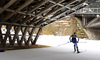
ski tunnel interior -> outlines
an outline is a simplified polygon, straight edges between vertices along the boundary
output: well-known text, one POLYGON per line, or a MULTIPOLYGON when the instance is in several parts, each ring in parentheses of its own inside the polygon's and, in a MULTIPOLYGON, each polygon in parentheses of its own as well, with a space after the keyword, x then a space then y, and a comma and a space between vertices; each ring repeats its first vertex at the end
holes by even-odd
MULTIPOLYGON (((23 45, 23 41, 24 43, 24 45, 30 45, 31 42, 31 45, 35 45, 40 34, 42 30, 42 28, 58 20, 63 18, 64 17, 74 13, 74 12, 83 8, 87 6, 96 1, 92 0, 1 0, 0 3, 0 45, 3 47, 5 47, 7 43, 7 41, 9 41, 9 45, 14 46, 17 44, 18 45, 23 45), (37 32, 34 31, 38 30, 37 31, 37 32), (28 36, 28 38, 25 37, 28 36), (34 39, 33 37, 34 35, 34 39)), ((98 26, 97 28, 99 28, 98 26)))

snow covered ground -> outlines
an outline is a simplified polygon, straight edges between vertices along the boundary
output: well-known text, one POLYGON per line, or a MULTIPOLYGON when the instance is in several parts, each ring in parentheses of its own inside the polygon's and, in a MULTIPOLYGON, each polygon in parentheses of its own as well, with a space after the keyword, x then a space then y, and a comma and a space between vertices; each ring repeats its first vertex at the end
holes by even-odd
POLYGON ((20 50, 16 50, 8 51, 1 53, 0 54, 0 60, 100 60, 100 41, 97 40, 93 41, 95 40, 81 39, 80 40, 79 44, 78 42, 79 49, 81 53, 77 54, 78 53, 73 53, 73 45, 72 43, 68 43, 69 39, 69 36, 57 36, 47 35, 44 35, 40 36, 37 42, 37 44, 48 45, 52 47, 44 48, 28 49, 20 50), (58 46, 59 45, 61 46, 58 46))

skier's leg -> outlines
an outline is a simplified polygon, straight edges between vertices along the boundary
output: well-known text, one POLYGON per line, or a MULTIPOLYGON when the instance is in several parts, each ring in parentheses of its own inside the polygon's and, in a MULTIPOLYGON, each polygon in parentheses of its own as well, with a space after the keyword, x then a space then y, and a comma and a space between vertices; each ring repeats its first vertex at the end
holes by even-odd
POLYGON ((76 49, 77 49, 77 53, 80 53, 78 47, 77 43, 75 43, 76 49))
POLYGON ((78 47, 77 48, 77 53, 80 53, 78 47))
POLYGON ((74 54, 76 51, 76 46, 74 44, 74 54))
POLYGON ((77 42, 76 45, 77 53, 80 53, 78 47, 77 42))

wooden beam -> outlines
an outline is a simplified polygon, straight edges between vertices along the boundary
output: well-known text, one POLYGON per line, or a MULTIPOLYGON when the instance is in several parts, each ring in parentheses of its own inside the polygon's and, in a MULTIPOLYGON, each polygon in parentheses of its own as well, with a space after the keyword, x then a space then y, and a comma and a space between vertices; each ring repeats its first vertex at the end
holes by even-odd
MULTIPOLYGON (((4 11, 13 12, 11 13, 17 12, 15 10, 11 9, 7 9, 4 11)), ((23 14, 27 14, 24 12, 20 11, 16 13, 23 14)))
POLYGON ((31 43, 34 45, 35 45, 40 34, 42 30, 42 27, 40 27, 36 36, 33 42, 31 43))
MULTIPOLYGON (((69 10, 60 14, 56 15, 56 17, 60 17, 60 16, 64 15, 69 12, 73 11, 75 11, 71 9, 75 8, 83 3, 85 2, 81 2, 81 4, 80 3, 76 6, 69 10)), ((73 2, 72 1, 72 3, 73 3, 73 2)))
POLYGON ((18 12, 28 5, 34 1, 35 0, 27 0, 24 4, 17 9, 16 8, 16 12, 18 12))
POLYGON ((48 1, 56 5, 64 1, 65 0, 56 0, 59 2, 52 1, 54 0, 50 0, 48 1))
POLYGON ((3 46, 5 46, 7 39, 8 36, 9 38, 10 31, 12 26, 10 25, 9 25, 5 28, 7 28, 7 31, 3 41, 3 46))
POLYGON ((30 21, 29 25, 35 24, 34 23, 39 21, 43 19, 36 19, 38 20, 34 20, 30 21))
POLYGON ((26 15, 22 15, 18 14, 14 19, 13 21, 12 19, 12 23, 17 23, 17 21, 18 21, 22 18, 24 18, 22 17, 26 15))
POLYGON ((2 44, 3 38, 1 28, 2 28, 2 24, 0 24, 0 46, 2 44))
POLYGON ((10 33, 9 32, 8 38, 9 36, 9 44, 11 45, 12 44, 12 40, 13 40, 10 33))
MULTIPOLYGON (((47 0, 43 0, 43 1, 35 5, 34 9, 32 9, 27 13, 25 14, 29 14, 33 11, 34 11, 42 5, 46 3, 47 2, 49 1, 47 0)), ((24 23, 28 21, 29 19, 30 21, 31 16, 28 20, 27 18, 28 18, 27 16, 26 20, 24 20, 20 23, 24 23)), ((33 18, 33 17, 32 16, 32 18, 33 18)))
MULTIPOLYGON (((46 16, 44 18, 51 14, 54 14, 58 11, 64 8, 62 7, 63 8, 58 8, 58 9, 53 11, 46 16)), ((70 4, 67 4, 63 7, 65 7, 74 2, 75 2, 75 0, 71 0, 73 1, 67 2, 70 4)), ((39 23, 37 23, 37 27, 38 26, 42 23, 47 21, 50 20, 46 18, 46 20, 39 23)), ((56 2, 56 4, 57 4, 57 3, 56 2)), ((59 3, 58 2, 58 4, 59 4, 59 3)), ((31 21, 31 23, 32 23, 32 22, 31 21)))
POLYGON ((27 45, 29 45, 30 40, 31 41, 33 34, 35 30, 35 26, 33 29, 32 27, 31 33, 27 41, 27 45))
POLYGON ((65 6, 67 6, 75 2, 76 2, 76 0, 72 0, 68 2, 65 6))
POLYGON ((50 19, 46 19, 45 21, 40 22, 36 24, 36 28, 37 27, 43 23, 49 20, 50 19))
POLYGON ((50 5, 45 8, 39 13, 38 12, 37 16, 43 13, 49 9, 55 6, 55 4, 51 4, 53 5, 50 5))
POLYGON ((28 14, 35 10, 47 2, 49 1, 47 0, 41 0, 43 1, 35 5, 36 6, 27 13, 28 14))
POLYGON ((20 45, 19 35, 18 37, 17 35, 17 45, 20 45))
MULTIPOLYGON (((49 13, 47 13, 47 15, 45 17, 43 17, 45 19, 45 17, 47 17, 48 15, 50 15, 50 14, 55 14, 57 11, 61 10, 63 7, 61 8, 60 6, 58 9, 50 11, 49 13)), ((67 4, 64 6, 65 7, 72 3, 75 2, 76 0, 72 0, 70 2, 68 2, 69 4, 67 4)), ((63 1, 63 0, 60 1, 57 3, 56 4, 58 4, 63 1)), ((33 24, 34 22, 30 22, 29 25, 33 24)), ((43 22, 40 22, 39 25, 42 23, 43 23, 43 22)), ((50 2, 52 2, 50 1, 50 2)), ((47 18, 46 19, 47 19, 47 18)), ((47 21, 47 20, 46 20, 47 21)), ((45 21, 44 22, 45 22, 45 21)), ((38 25, 38 24, 37 25, 38 25)))
POLYGON ((14 45, 15 41, 15 40, 18 36, 18 34, 20 30, 20 28, 22 27, 18 26, 17 27, 15 30, 15 32, 14 37, 12 41, 12 45, 14 45))
MULTIPOLYGON (((42 10, 43 11, 35 16, 37 16, 41 14, 47 10, 57 5, 50 5, 50 8, 49 5, 46 9, 42 10)), ((36 20, 32 20, 29 24, 29 25, 33 24, 38 21, 43 19, 38 19, 36 20)), ((64 0, 61 0, 57 3, 60 3, 64 0)), ((49 15, 55 11, 52 11, 52 12, 47 15, 49 15)), ((59 8, 58 7, 58 9, 59 9, 59 8)), ((46 17, 46 16, 45 15, 45 17, 46 17)), ((44 17, 43 16, 43 18, 44 18, 44 17)))
POLYGON ((33 18, 35 17, 33 17, 28 16, 20 22, 22 24, 33 18))
POLYGON ((62 9, 62 7, 59 7, 59 8, 52 10, 45 15, 45 17, 46 17, 51 14, 53 14, 62 9))
MULTIPOLYGON (((31 32, 29 28, 28 31, 29 35, 31 35, 31 32)), ((33 29, 33 28, 32 27, 32 29, 33 29)))
MULTIPOLYGON (((47 10, 54 6, 54 4, 53 4, 51 5, 50 5, 46 8, 45 8, 39 13, 35 16, 36 17, 37 17, 41 14, 45 12, 47 10)), ((21 23, 24 23, 28 21, 33 18, 35 17, 34 16, 32 17, 28 16, 31 18, 28 18, 28 17, 24 19, 21 23)), ((31 26, 31 23, 30 24, 31 26)))
POLYGON ((87 1, 82 1, 78 4, 73 6, 72 8, 74 8, 74 7, 84 3, 85 2, 87 1))
MULTIPOLYGON (((65 6, 60 7, 62 6, 59 7, 56 9, 50 11, 44 16, 46 17, 51 14, 54 14, 58 11, 65 7, 65 6)), ((55 4, 53 7, 57 5, 59 6, 60 3, 64 1, 65 0, 60 0, 58 1, 60 2, 56 3, 52 1, 49 1, 55 4)))
POLYGON ((6 0, 0 0, 0 7, 3 7, 5 3, 6 0))
POLYGON ((22 45, 22 43, 26 35, 28 28, 29 27, 25 27, 25 29, 23 33, 22 37, 20 41, 20 45, 22 45))
MULTIPOLYGON (((20 0, 17 0, 16 3, 15 3, 9 8, 14 9, 16 8, 14 7, 16 7, 19 2, 20 4, 20 0)), ((9 10, 9 9, 8 8, 8 10, 9 10)))
MULTIPOLYGON (((30 25, 23 24, 13 23, 5 22, 1 22, 3 26, 4 25, 8 25, 13 24, 11 25, 16 26, 27 27, 27 26, 32 28, 36 26, 30 25)), ((37 26, 36 28, 38 28, 37 26)))
MULTIPOLYGON (((25 29, 23 30, 23 28, 21 28, 21 31, 23 36, 24 34, 25 29)), ((27 42, 25 37, 23 39, 24 42, 25 42, 25 45, 27 45, 27 42)), ((29 28, 27 29, 28 32, 29 28)), ((19 42, 21 42, 21 40, 19 42)), ((21 45, 20 43, 19 45, 21 45)), ((26 28, 26 27, 25 27, 26 28)), ((26 35, 25 35, 26 36, 26 35)))
MULTIPOLYGON (((72 0, 68 2, 65 6, 66 7, 71 4, 75 2, 76 2, 76 0, 72 0)), ((66 12, 56 15, 59 16, 66 14, 65 13, 71 10, 72 8, 69 10, 66 11, 66 12)), ((59 8, 58 12, 60 10, 59 8)), ((75 7, 74 6, 74 8, 75 8, 75 7)))
MULTIPOLYGON (((27 15, 32 16, 34 16, 34 14, 30 13, 28 14, 22 11, 20 11, 16 13, 27 15)), ((17 12, 15 10, 11 9, 7 9, 4 11, 13 12, 11 13, 17 12)), ((1 6, 0 9, 1 10, 2 10, 1 6)))
POLYGON ((28 5, 33 2, 33 0, 30 0, 26 1, 23 5, 16 9, 16 12, 12 13, 6 17, 3 18, 2 21, 5 21, 10 18, 15 14, 21 10, 28 5))
POLYGON ((91 25, 91 24, 96 22, 100 20, 100 17, 97 17, 95 18, 89 22, 88 22, 87 26, 91 25))
POLYGON ((93 28, 100 29, 100 22, 96 22, 89 25, 84 26, 87 28, 93 28))
POLYGON ((0 14, 13 4, 18 0, 12 0, 6 4, 2 9, 1 11, 0 9, 0 14))
MULTIPOLYGON (((49 9, 55 6, 57 6, 55 4, 50 5, 42 10, 40 13, 37 14, 35 17, 38 17, 38 15, 39 15, 43 13, 49 9)), ((29 19, 21 21, 24 23, 27 22, 29 19), (23 21, 24 21, 24 22, 23 21)), ((58 3, 62 2, 63 0, 60 0, 58 3)), ((32 22, 29 23, 31 26, 32 22)), ((37 4, 38 7, 40 6, 37 4)), ((46 3, 46 1, 44 1, 46 3)), ((40 3, 41 4, 42 2, 40 3)), ((43 5, 44 3, 42 4, 43 5)), ((32 9, 35 10, 35 9, 32 9)), ((34 20, 33 23, 34 23, 34 20)), ((36 7, 37 8, 37 7, 36 7)))

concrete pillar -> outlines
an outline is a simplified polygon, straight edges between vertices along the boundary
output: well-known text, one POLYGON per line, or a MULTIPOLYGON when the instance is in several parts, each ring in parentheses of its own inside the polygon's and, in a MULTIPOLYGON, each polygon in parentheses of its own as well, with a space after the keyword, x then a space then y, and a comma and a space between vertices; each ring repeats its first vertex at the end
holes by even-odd
POLYGON ((83 14, 82 16, 82 26, 84 27, 87 23, 87 19, 83 14))

